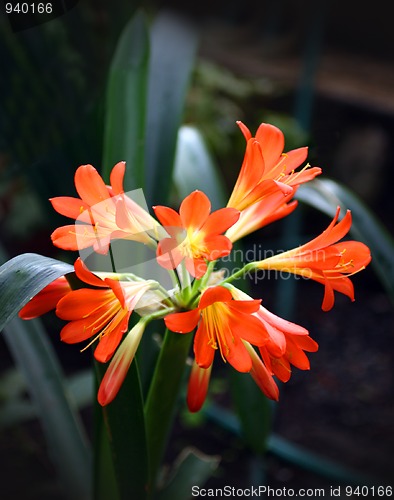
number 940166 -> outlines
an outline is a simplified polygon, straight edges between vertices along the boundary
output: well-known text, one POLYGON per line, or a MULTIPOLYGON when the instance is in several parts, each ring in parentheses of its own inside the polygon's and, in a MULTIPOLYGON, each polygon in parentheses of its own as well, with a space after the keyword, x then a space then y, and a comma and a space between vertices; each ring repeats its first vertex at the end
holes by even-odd
POLYGON ((34 2, 28 3, 13 3, 9 2, 5 4, 6 13, 9 14, 51 14, 53 9, 51 2, 47 2, 35 3, 34 2))
POLYGON ((354 496, 369 497, 373 496, 380 497, 391 497, 393 492, 391 486, 345 486, 345 496, 354 496))

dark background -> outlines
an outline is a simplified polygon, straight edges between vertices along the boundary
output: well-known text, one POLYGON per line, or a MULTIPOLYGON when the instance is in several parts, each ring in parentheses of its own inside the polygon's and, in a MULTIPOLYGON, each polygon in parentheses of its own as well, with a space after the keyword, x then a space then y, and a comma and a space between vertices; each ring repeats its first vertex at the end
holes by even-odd
MULTIPOLYGON (((299 142, 310 145, 310 163, 323 167, 323 175, 338 180, 354 191, 371 209, 392 234, 393 230, 393 204, 394 68, 392 60, 394 36, 386 2, 376 1, 364 8, 359 2, 265 1, 255 2, 233 1, 215 3, 153 2, 141 3, 151 17, 161 8, 172 8, 193 19, 200 29, 200 46, 185 110, 185 122, 200 126, 230 190, 242 161, 243 143, 234 121, 241 118, 253 131, 262 120, 283 123, 289 149, 299 142)), ((119 33, 133 12, 133 5, 82 0, 62 17, 26 30, 13 30, 5 14, 1 17, 0 140, 0 216, 1 242, 11 257, 26 251, 62 257, 51 245, 49 235, 63 220, 52 213, 48 197, 73 193, 73 173, 79 164, 90 163, 100 168, 106 74, 119 33)), ((372 266, 355 278, 356 302, 351 304, 346 297, 338 297, 334 309, 327 314, 320 311, 323 289, 315 283, 297 282, 295 306, 288 309, 288 318, 306 327, 320 346, 319 352, 311 355, 311 372, 295 371, 289 383, 281 387, 281 400, 275 411, 274 431, 296 444, 352 468, 367 479, 371 475, 383 484, 391 483, 393 472, 393 307, 372 266)), ((38 422, 32 421, 0 432, 0 453, 3 499, 14 498, 20 489, 26 499, 58 498, 52 470, 38 422)), ((192 442, 203 452, 222 455, 222 463, 210 485, 250 486, 251 454, 240 439, 203 416, 195 428, 182 412, 171 443, 170 457, 192 442)), ((265 459, 268 484, 298 488, 327 486, 333 482, 270 454, 265 459)), ((46 319, 53 343, 67 375, 89 365, 89 359, 72 346, 62 346, 56 336, 57 318, 46 319)), ((307 207, 302 207, 301 242, 321 232, 328 225, 328 218, 307 207)), ((263 297, 265 306, 275 311, 281 308, 281 289, 271 279, 257 288, 255 297, 263 297)), ((276 244, 286 226, 281 223, 258 232, 250 244, 276 244)), ((13 363, 4 342, 0 339, 0 368, 4 373, 13 363)), ((88 428, 92 423, 88 409, 83 413, 88 428)), ((217 364, 218 378, 227 376, 217 364)), ((222 394, 217 397, 227 405, 229 398, 222 394)))

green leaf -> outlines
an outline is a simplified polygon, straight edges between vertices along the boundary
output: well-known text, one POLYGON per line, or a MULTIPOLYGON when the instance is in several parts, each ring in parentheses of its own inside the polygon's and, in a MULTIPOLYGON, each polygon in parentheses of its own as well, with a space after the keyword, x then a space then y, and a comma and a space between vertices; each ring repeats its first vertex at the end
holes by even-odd
POLYGON ((171 475, 166 486, 158 492, 157 500, 165 500, 184 499, 189 498, 193 486, 202 486, 217 468, 220 461, 220 457, 206 455, 193 448, 189 447, 183 450, 174 464, 171 475))
POLYGON ((74 271, 73 266, 63 262, 36 254, 31 253, 27 253, 14 257, 0 267, 0 331, 17 313, 29 300, 50 283, 59 277, 74 271))
POLYGON ((337 182, 330 179, 316 179, 299 187, 297 191, 296 196, 299 200, 312 206, 332 217, 334 216, 337 206, 341 207, 342 215, 349 208, 352 212, 352 226, 350 232, 354 237, 368 245, 371 251, 372 259, 371 264, 374 268, 381 282, 394 303, 394 240, 385 227, 377 218, 371 210, 352 192, 344 186, 337 182))
MULTIPOLYGON (((24 398, 24 392, 28 389, 27 384, 22 374, 19 369, 15 368, 3 374, 0 380, 0 399, 1 403, 0 414, 0 430, 13 427, 23 422, 37 418, 38 412, 33 402, 24 398)), ((91 405, 93 400, 93 376, 90 369, 86 369, 82 371, 71 375, 64 381, 67 387, 67 391, 74 402, 75 406, 80 410, 91 405)))
POLYGON ((182 126, 179 130, 176 151, 174 172, 173 173, 173 182, 180 198, 182 199, 196 189, 203 191, 210 199, 213 210, 226 206, 227 200, 227 195, 223 180, 219 174, 217 169, 207 149, 206 145, 202 136, 196 128, 189 126, 182 126))
MULTIPOLYGON (((113 402, 102 409, 103 419, 107 429, 107 435, 112 452, 113 464, 119 492, 119 499, 128 500, 132 498, 141 499, 147 498, 149 491, 148 462, 144 418, 141 390, 136 358, 134 359, 120 390, 113 402)), ((106 367, 96 362, 96 371, 100 381, 106 367)), ((108 497, 100 496, 104 499, 108 497)))
POLYGON ((104 179, 108 182, 110 172, 115 164, 120 161, 126 161, 127 166, 124 181, 124 187, 125 191, 144 187, 144 152, 147 84, 148 80, 149 41, 145 18, 141 11, 136 13, 128 23, 124 29, 117 45, 108 76, 105 123, 102 174, 104 179))
POLYGON ((156 18, 151 30, 151 52, 149 70, 148 104, 146 136, 146 166, 145 177, 146 195, 148 203, 165 204, 170 193, 178 130, 181 123, 185 97, 197 47, 197 33, 193 25, 186 19, 178 15, 165 11, 156 18))
POLYGON ((186 361, 193 335, 191 334, 182 335, 166 330, 153 378, 145 405, 145 411, 146 433, 148 441, 149 457, 152 481, 155 481, 160 464, 164 451, 175 412, 175 408, 184 374, 186 365, 186 361))
POLYGON ((262 393, 251 377, 247 374, 241 373, 231 369, 230 376, 231 390, 236 412, 239 418, 242 429, 242 436, 249 448, 258 454, 264 454, 267 448, 267 440, 270 435, 272 426, 272 408, 270 402, 262 393))
POLYGON ((46 439, 50 456, 53 462, 63 490, 67 498, 75 500, 85 500, 90 497, 91 479, 91 458, 86 435, 77 409, 67 389, 62 372, 55 353, 44 332, 38 320, 24 321, 15 317, 3 330, 3 334, 11 353, 27 382, 30 394, 35 404, 46 439))

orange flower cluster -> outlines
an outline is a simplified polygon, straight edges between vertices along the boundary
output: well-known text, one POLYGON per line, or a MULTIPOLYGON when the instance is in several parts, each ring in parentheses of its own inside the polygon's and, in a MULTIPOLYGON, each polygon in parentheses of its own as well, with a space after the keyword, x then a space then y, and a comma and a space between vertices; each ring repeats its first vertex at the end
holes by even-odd
MULTIPOLYGON (((244 123, 237 122, 246 140, 245 157, 237 180, 226 207, 212 212, 209 198, 202 191, 194 191, 183 200, 177 213, 172 207, 154 206, 155 219, 123 191, 125 162, 114 165, 108 187, 92 165, 79 166, 75 175, 75 186, 80 198, 62 197, 50 199, 54 209, 61 214, 75 220, 74 224, 60 227, 51 234, 54 245, 65 250, 79 250, 92 247, 96 253, 106 254, 113 239, 123 239, 137 241, 155 250, 157 263, 173 277, 174 288, 166 291, 158 281, 143 279, 130 274, 91 272, 79 257, 74 264, 75 273, 81 284, 78 289, 72 289, 65 276, 55 280, 34 297, 19 313, 22 318, 29 319, 55 309, 58 316, 67 322, 60 333, 61 339, 68 343, 88 341, 88 346, 96 342, 95 357, 99 362, 110 363, 99 389, 98 400, 103 405, 110 403, 118 392, 134 357, 147 323, 155 319, 163 319, 167 328, 175 334, 189 334, 194 331, 194 358, 189 381, 187 400, 190 411, 198 411, 203 404, 207 393, 212 366, 216 352, 236 370, 250 374, 265 395, 277 401, 279 393, 274 377, 285 383, 291 376, 291 365, 303 370, 309 369, 309 361, 305 353, 317 351, 318 346, 306 329, 273 314, 261 305, 261 301, 252 298, 231 284, 240 272, 226 278, 219 272, 213 272, 215 263, 230 254, 233 243, 248 234, 292 212, 298 203, 293 199, 298 186, 313 179, 321 173, 321 169, 307 165, 296 171, 307 158, 307 147, 284 153, 284 135, 278 128, 268 124, 261 123, 254 138, 244 123), (129 319, 134 310, 141 318, 129 331, 129 319)), ((354 291, 350 276, 365 268, 371 260, 369 249, 363 243, 352 241, 339 241, 347 235, 351 226, 350 211, 339 222, 339 208, 333 220, 321 235, 299 247, 263 260, 246 264, 244 270, 280 270, 310 278, 324 285, 323 311, 334 306, 334 290, 354 299, 354 291)))

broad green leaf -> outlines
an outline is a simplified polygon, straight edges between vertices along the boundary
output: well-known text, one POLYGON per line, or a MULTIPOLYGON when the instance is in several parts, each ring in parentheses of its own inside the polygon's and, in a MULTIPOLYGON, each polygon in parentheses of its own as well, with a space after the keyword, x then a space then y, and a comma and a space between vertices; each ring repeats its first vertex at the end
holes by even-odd
POLYGON ((14 257, 0 267, 0 331, 17 313, 29 300, 50 283, 61 276, 74 271, 73 266, 63 262, 36 254, 31 253, 27 253, 14 257))
POLYGON ((102 173, 104 178, 108 183, 110 171, 115 164, 120 161, 126 161, 127 166, 124 182, 125 191, 144 187, 144 162, 146 101, 148 74, 149 44, 148 33, 145 18, 142 12, 138 12, 128 23, 121 34, 109 71, 107 87, 103 158, 102 173))
MULTIPOLYGON (((149 37, 143 12, 137 12, 126 26, 119 40, 111 66, 108 78, 103 157, 103 176, 108 183, 111 168, 119 161, 126 161, 126 172, 124 182, 125 191, 144 187, 146 109, 149 51, 149 37)), ((138 498, 142 500, 147 495, 148 468, 142 397, 136 360, 134 360, 122 388, 114 401, 103 410, 95 402, 95 457, 94 478, 95 498, 104 500, 109 497, 123 499, 138 498)), ((99 382, 103 374, 103 367, 95 363, 99 382)))
POLYGON ((146 433, 148 441, 149 456, 151 471, 152 482, 155 481, 163 455, 176 408, 176 402, 178 398, 186 366, 186 359, 189 352, 190 344, 193 337, 192 334, 182 335, 166 330, 163 342, 148 395, 145 405, 145 411, 146 433))
MULTIPOLYGON (((136 359, 134 359, 120 390, 115 399, 108 405, 102 409, 103 421, 107 429, 107 436, 112 453, 113 465, 117 482, 119 496, 119 500, 129 500, 135 497, 142 500, 148 496, 149 492, 148 462, 142 397, 136 359)), ((105 371, 105 366, 96 362, 96 372, 100 381, 105 371)), ((97 480, 102 482, 103 478, 97 478, 97 480)), ((114 493, 110 498, 116 498, 114 493)), ((108 497, 100 496, 103 500, 108 497)))
POLYGON ((215 165, 208 151, 202 136, 196 128, 189 126, 183 126, 179 129, 175 160, 175 165, 173 175, 173 180, 175 188, 181 200, 196 189, 203 191, 211 201, 212 207, 215 210, 226 206, 227 202, 226 191, 223 180, 219 174, 215 165))
POLYGON ((37 410, 46 439, 50 456, 54 465, 63 490, 67 498, 74 500, 85 500, 90 497, 91 479, 91 457, 86 435, 77 408, 68 391, 62 371, 53 348, 49 342, 39 320, 24 321, 18 318, 14 318, 4 327, 3 334, 12 355, 18 367, 25 377, 31 397, 37 410))
POLYGON ((202 453, 194 448, 189 447, 184 449, 174 464, 171 475, 166 486, 158 492, 157 500, 165 500, 184 499, 189 498, 193 486, 202 486, 217 468, 220 461, 220 456, 210 456, 202 453))
POLYGON ((171 187, 175 153, 178 130, 181 123, 185 97, 197 47, 197 34, 193 25, 187 19, 165 11, 158 15, 151 29, 151 51, 149 71, 148 103, 145 145, 146 149, 146 165, 145 176, 146 196, 149 204, 163 204, 167 202, 171 187))
POLYGON ((357 195, 339 183, 330 179, 314 179, 316 180, 303 185, 297 190, 296 197, 303 202, 312 206, 332 217, 334 216, 337 206, 341 207, 342 215, 344 215, 346 209, 350 209, 352 213, 352 226, 350 232, 354 237, 368 245, 371 251, 372 259, 371 263, 390 297, 394 303, 394 240, 382 223, 377 218, 364 202, 363 203, 357 195))
POLYGON ((241 433, 245 442, 251 450, 258 454, 263 454, 267 448, 267 440, 271 432, 272 422, 272 409, 271 404, 248 374, 240 373, 235 370, 231 370, 230 375, 231 392, 235 408, 241 424, 242 429, 241 433))

